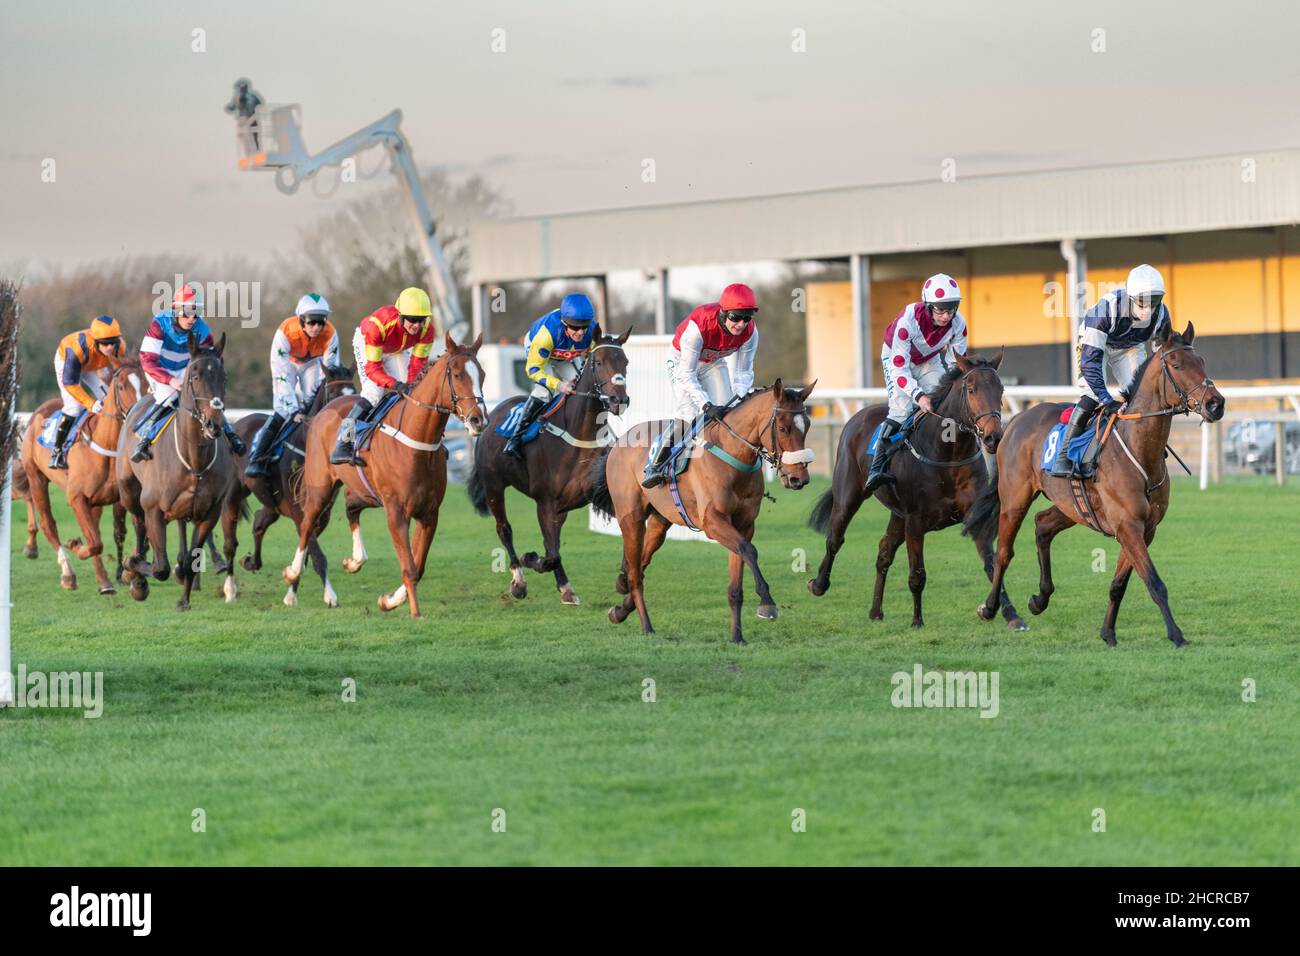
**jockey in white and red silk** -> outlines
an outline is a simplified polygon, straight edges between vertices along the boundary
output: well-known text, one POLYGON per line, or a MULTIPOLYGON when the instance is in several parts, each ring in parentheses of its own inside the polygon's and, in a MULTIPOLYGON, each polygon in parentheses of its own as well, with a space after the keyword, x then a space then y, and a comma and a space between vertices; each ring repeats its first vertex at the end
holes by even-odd
MULTIPOLYGON (((204 307, 201 287, 187 282, 175 291, 171 312, 162 312, 155 316, 147 330, 140 349, 141 365, 148 379, 155 404, 135 426, 136 433, 142 436, 131 456, 131 460, 137 462, 153 458, 150 449, 149 426, 175 408, 190 360, 189 337, 195 335, 199 349, 215 348, 215 341, 202 315, 204 307)), ((234 431, 228 419, 223 419, 223 429, 233 454, 242 456, 246 450, 245 444, 234 431)))
MULTIPOLYGON (((719 301, 699 306, 677 327, 667 365, 677 406, 676 417, 682 422, 691 422, 701 413, 713 419, 720 418, 724 408, 733 397, 748 395, 754 380, 754 360, 760 339, 754 318, 758 310, 754 293, 746 284, 734 283, 724 289, 719 301), (734 382, 725 358, 734 356, 734 382)), ((645 468, 644 488, 652 488, 666 480, 659 472, 674 442, 665 439, 658 444, 654 458, 645 468)))
POLYGON ((893 477, 884 471, 888 458, 888 438, 899 430, 906 419, 917 406, 932 413, 931 401, 927 393, 935 389, 950 363, 952 353, 965 354, 967 349, 967 330, 965 320, 957 309, 962 295, 956 280, 942 272, 926 280, 922 288, 922 301, 907 305, 885 330, 881 358, 889 409, 873 458, 866 491, 870 494, 879 485, 893 482, 893 477))

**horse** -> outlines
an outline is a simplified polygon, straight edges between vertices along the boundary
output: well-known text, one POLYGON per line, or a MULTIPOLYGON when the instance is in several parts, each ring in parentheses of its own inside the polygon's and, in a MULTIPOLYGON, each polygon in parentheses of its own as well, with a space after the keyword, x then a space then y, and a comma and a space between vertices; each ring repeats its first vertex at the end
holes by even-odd
MULTIPOLYGON (((354 369, 346 366, 325 366, 322 380, 306 404, 303 424, 292 426, 284 440, 284 451, 267 478, 252 478, 245 476, 242 468, 237 469, 224 508, 241 514, 249 495, 255 496, 261 505, 253 519, 253 552, 241 558, 241 565, 246 571, 255 572, 262 568, 262 546, 265 533, 283 514, 297 526, 302 514, 296 498, 296 488, 301 478, 304 459, 304 450, 293 443, 293 439, 305 432, 304 425, 328 403, 338 397, 353 393, 354 369)), ((327 605, 337 606, 337 596, 328 580, 326 559, 313 535, 308 543, 308 553, 314 568, 321 578, 327 605)), ((251 449, 253 437, 269 417, 266 413, 255 413, 240 419, 234 426, 236 432, 251 449)), ((283 601, 287 606, 297 605, 297 589, 295 585, 286 592, 283 601)))
POLYGON ((31 416, 20 451, 21 470, 25 478, 28 507, 28 543, 23 552, 34 559, 37 555, 33 516, 38 514, 41 529, 55 551, 61 571, 61 586, 69 591, 77 589, 77 578, 69 558, 69 550, 82 560, 92 559, 100 595, 116 593, 115 580, 122 580, 122 551, 126 535, 125 512, 118 501, 118 489, 112 474, 121 426, 142 390, 143 374, 135 359, 120 364, 112 373, 101 413, 89 415, 80 427, 78 438, 68 452, 68 469, 51 469, 48 464, 49 452, 36 442, 48 419, 60 413, 61 401, 55 398, 43 403, 31 416), (83 536, 61 544, 58 528, 51 507, 49 488, 51 482, 63 489, 83 536), (112 507, 117 564, 113 579, 108 576, 102 560, 103 542, 100 532, 101 513, 104 507, 112 507))
MULTIPOLYGON (((1122 548, 1109 591, 1109 606, 1099 634, 1108 646, 1116 645, 1115 622, 1132 571, 1136 568, 1163 617, 1168 638, 1177 648, 1187 644, 1170 611, 1167 589, 1154 567, 1148 548, 1168 509, 1170 489, 1165 454, 1173 415, 1195 412, 1205 421, 1219 421, 1224 413, 1226 402, 1207 374, 1204 361, 1193 347, 1195 330, 1190 321, 1181 335, 1166 325, 1153 351, 1138 368, 1125 388, 1128 411, 1111 418, 1099 455, 1095 479, 1087 482, 1049 476, 1040 466, 1045 438, 1068 405, 1042 403, 1021 413, 1009 423, 997 452, 995 472, 964 524, 969 534, 988 535, 996 529, 998 547, 993 579, 993 594, 1000 592, 1017 533, 1032 502, 1042 493, 1054 504, 1035 516, 1035 536, 1040 568, 1039 592, 1029 599, 1030 611, 1036 615, 1046 610, 1053 590, 1049 549, 1056 534, 1078 523, 1117 539, 1122 548)), ((981 620, 992 619, 992 595, 977 608, 981 620)))
POLYGON ((728 599, 732 617, 731 642, 745 645, 740 620, 743 597, 743 570, 749 566, 760 602, 757 613, 761 619, 775 620, 779 612, 759 567, 757 551, 752 542, 755 521, 764 493, 763 462, 776 468, 784 488, 801 490, 807 483, 812 452, 803 443, 811 420, 804 403, 816 382, 799 389, 786 389, 779 377, 771 387, 757 390, 729 404, 722 416, 701 427, 693 448, 709 452, 693 455, 688 470, 668 483, 648 490, 641 486, 650 436, 673 425, 669 422, 650 423, 630 430, 591 463, 592 506, 598 513, 617 518, 622 534, 625 559, 615 587, 625 598, 622 605, 609 608, 609 621, 621 624, 636 607, 643 633, 653 633, 643 593, 644 571, 673 523, 700 530, 730 551, 728 599))
MULTIPOLYGON (((1001 413, 1003 386, 997 371, 1004 356, 1001 351, 990 360, 958 354, 930 397, 935 413, 917 412, 921 416, 890 463, 895 482, 878 487, 873 495, 890 511, 890 521, 878 547, 873 600, 868 614, 869 620, 884 620, 882 607, 886 576, 900 545, 906 540, 909 563, 908 585, 913 597, 912 627, 923 627, 922 596, 927 579, 924 563, 924 535, 962 522, 987 483, 983 451, 995 452, 1002 434, 1001 413)), ((867 497, 865 490, 871 455, 868 449, 872 434, 888 413, 887 405, 867 406, 849 419, 840 436, 832 485, 817 502, 809 518, 809 527, 826 535, 825 553, 817 574, 806 586, 815 597, 826 594, 835 557, 844 543, 846 529, 867 497)), ((986 572, 991 578, 993 567, 992 534, 980 534, 974 541, 986 572)), ((1022 631, 1028 629, 1003 590, 999 596, 1003 613, 1010 629, 1022 631)))
POLYGON ((234 572, 237 518, 232 523, 222 509, 237 463, 222 433, 226 374, 222 357, 227 336, 223 333, 215 348, 201 349, 196 336, 191 333, 188 344, 191 360, 184 374, 178 406, 165 430, 171 432, 171 442, 161 435, 154 445, 153 458, 136 463, 130 460, 134 428, 148 409, 149 401, 136 402, 119 437, 116 476, 121 501, 134 520, 137 543, 135 554, 128 560, 126 576, 134 599, 141 601, 148 597, 147 574, 162 582, 171 574, 166 551, 166 525, 178 521, 181 542, 175 572, 184 589, 176 610, 190 610, 190 595, 202 566, 202 552, 218 520, 222 520, 226 574, 223 590, 227 604, 237 600, 234 572), (187 548, 185 522, 193 523, 193 536, 187 548), (153 554, 152 566, 146 559, 146 532, 153 554))
POLYGON ((544 538, 545 558, 529 551, 522 557, 522 565, 540 574, 553 572, 563 605, 581 604, 560 561, 560 535, 568 513, 589 503, 591 463, 611 438, 606 422, 608 414, 622 415, 630 404, 625 381, 629 361, 623 347, 631 333, 631 328, 621 336, 604 336, 598 331, 590 355, 574 381, 576 391, 563 399, 544 424, 538 438, 524 446, 525 461, 501 453, 506 440, 495 431, 524 397, 507 400, 494 409, 483 436, 475 442, 474 464, 466 486, 473 508, 482 516, 493 514, 499 539, 509 555, 512 579, 510 593, 517 599, 527 596, 527 586, 505 508, 505 488, 514 487, 536 501, 538 522, 544 538))
POLYGON ((353 395, 335 399, 311 420, 304 445, 305 455, 300 491, 299 543, 292 563, 283 570, 284 581, 293 588, 299 581, 310 538, 323 532, 340 486, 367 507, 383 507, 402 572, 402 584, 390 594, 380 594, 377 603, 382 610, 393 610, 409 599, 410 617, 420 617, 417 589, 436 528, 447 481, 447 453, 441 443, 449 417, 453 414, 465 423, 471 437, 480 434, 487 417, 482 391, 483 370, 476 357, 483 338, 480 334, 470 346, 459 345, 447 333, 445 353, 422 370, 396 405, 375 426, 364 466, 330 464, 329 457, 340 423, 361 399, 353 395), (410 521, 417 524, 414 547, 411 542, 410 521))

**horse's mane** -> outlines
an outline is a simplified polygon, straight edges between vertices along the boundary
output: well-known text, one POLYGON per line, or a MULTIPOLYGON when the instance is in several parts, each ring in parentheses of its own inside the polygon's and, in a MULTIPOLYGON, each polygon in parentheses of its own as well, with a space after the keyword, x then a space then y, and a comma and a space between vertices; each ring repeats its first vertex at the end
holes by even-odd
MULTIPOLYGON (((953 385, 957 381, 965 374, 955 362, 951 367, 947 368, 936 387, 930 394, 931 401, 936 408, 947 398, 953 385)), ((963 356, 971 368, 995 368, 991 360, 976 356, 963 356)))
POLYGON ((324 366, 325 373, 309 398, 306 403, 306 407, 311 408, 315 406, 316 401, 322 392, 327 386, 351 379, 350 371, 346 380, 342 375, 331 377, 331 371, 343 372, 347 370, 345 366, 335 365, 333 366, 324 366))
MULTIPOLYGON (((1148 367, 1159 352, 1159 348, 1153 348, 1144 360, 1136 369, 1130 380, 1122 385, 1121 389, 1130 401, 1135 397, 1135 391, 1142 381, 1148 367)), ((1181 335, 1171 329, 1171 338, 1169 345, 1173 346, 1186 344, 1181 335)))

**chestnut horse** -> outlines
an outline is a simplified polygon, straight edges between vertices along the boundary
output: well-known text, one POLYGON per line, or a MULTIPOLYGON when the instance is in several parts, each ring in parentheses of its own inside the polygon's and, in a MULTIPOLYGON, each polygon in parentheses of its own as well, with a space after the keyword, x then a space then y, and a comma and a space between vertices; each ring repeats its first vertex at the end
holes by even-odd
POLYGON ((523 556, 522 565, 540 573, 553 572, 563 605, 577 605, 581 602, 571 585, 560 559, 560 537, 568 512, 588 504, 591 496, 591 464, 600 450, 612 440, 606 421, 608 414, 622 415, 629 403, 626 382, 628 358, 623 348, 631 332, 631 328, 622 336, 604 336, 598 329, 589 356, 575 380, 575 392, 562 400, 536 439, 524 446, 525 458, 522 462, 502 452, 506 439, 495 430, 523 397, 502 402, 491 414, 485 433, 474 445, 474 466, 467 483, 467 492, 476 511, 483 516, 493 514, 499 539, 508 553, 512 578, 511 593, 516 599, 526 597, 527 586, 513 542, 513 532, 505 512, 505 490, 512 486, 535 500, 538 520, 543 536, 545 557, 529 552, 523 556))
POLYGON ((481 344, 481 335, 469 346, 457 345, 448 333, 445 352, 422 370, 401 400, 376 424, 363 466, 330 464, 329 457, 341 422, 362 398, 353 395, 335 399, 313 418, 307 432, 300 502, 299 543, 292 563, 284 569, 283 578, 293 588, 300 579, 310 539, 324 531, 339 487, 346 487, 349 497, 386 511, 389 531, 401 566, 402 584, 390 594, 380 594, 377 605, 384 610, 393 610, 409 599, 411 618, 420 617, 417 589, 436 528, 447 481, 447 453, 441 442, 451 414, 462 420, 472 436, 480 433, 487 418, 482 392, 483 370, 476 357, 481 344), (417 523, 414 546, 411 541, 410 521, 417 523))
POLYGON ((1194 412, 1207 422, 1222 418, 1226 401, 1208 377, 1202 357, 1193 349, 1194 328, 1190 322, 1181 335, 1166 327, 1154 350, 1122 390, 1129 396, 1126 413, 1119 414, 1099 455, 1095 480, 1050 477, 1040 466, 1045 439, 1067 405, 1042 403, 1019 414, 1009 423, 997 453, 995 474, 965 522, 968 533, 987 536, 996 526, 998 545, 991 596, 977 609, 981 619, 990 620, 1013 552, 1014 539, 1034 499, 1044 493, 1054 504, 1035 516, 1040 582, 1038 593, 1028 600, 1032 614, 1045 611, 1054 590, 1050 566, 1050 542, 1063 530, 1081 522, 1117 539, 1122 547, 1109 593, 1109 607, 1100 631, 1103 641, 1114 647, 1116 618, 1131 574, 1135 567, 1163 616, 1169 640, 1177 647, 1187 644, 1170 611, 1166 586, 1157 573, 1148 550, 1157 526, 1167 513, 1170 491, 1165 454, 1173 415, 1194 412))
MULTIPOLYGON (((912 627, 923 627, 922 596, 926 581, 923 544, 925 534, 960 523, 986 485, 986 467, 980 447, 995 452, 1002 432, 1000 409, 1004 390, 997 371, 1004 355, 1001 351, 991 360, 959 354, 930 397, 935 413, 916 412, 921 417, 895 453, 890 465, 895 482, 879 487, 873 494, 890 512, 890 521, 878 547, 875 584, 868 619, 881 621, 886 575, 901 544, 906 540, 909 563, 909 588, 913 597, 912 627)), ((864 407, 849 419, 841 433, 832 485, 818 501, 810 517, 808 526, 826 535, 826 552, 816 577, 808 581, 808 590, 817 597, 827 592, 835 556, 845 542, 845 530, 867 497, 864 493, 871 456, 868 448, 872 434, 888 412, 885 405, 864 407)), ((975 543, 987 575, 993 576, 992 530, 977 536, 975 543)), ((1003 615, 1013 630, 1028 629, 1003 590, 1000 598, 1003 615)))
POLYGON ((202 553, 218 521, 222 519, 226 578, 223 589, 227 603, 235 601, 234 559, 238 513, 230 521, 223 508, 237 463, 223 435, 226 377, 222 356, 226 339, 224 332, 215 348, 200 349, 196 335, 189 335, 190 362, 183 377, 178 408, 153 445, 153 459, 131 462, 135 426, 151 404, 142 400, 132 409, 119 437, 116 476, 121 501, 134 520, 137 542, 136 552, 128 561, 126 576, 134 599, 143 601, 148 595, 147 574, 164 581, 171 575, 166 548, 166 524, 174 521, 180 525, 180 546, 175 573, 183 588, 177 610, 188 610, 201 565, 202 553), (185 522, 193 524, 193 536, 187 548, 185 522), (152 565, 146 560, 146 532, 153 555, 152 565))
POLYGON ((61 586, 68 590, 77 589, 77 579, 68 556, 69 549, 83 560, 92 558, 100 594, 115 594, 114 580, 109 577, 102 562, 103 541, 99 530, 103 507, 112 507, 117 566, 114 577, 121 580, 123 543, 126 535, 125 513, 118 501, 118 491, 113 469, 121 426, 143 387, 143 373, 135 358, 113 370, 101 413, 88 416, 81 425, 78 437, 69 451, 67 470, 49 468, 49 451, 35 441, 48 420, 60 413, 61 401, 55 398, 42 404, 31 416, 21 446, 21 466, 26 478, 29 515, 26 555, 36 557, 35 531, 32 520, 33 513, 39 515, 41 529, 54 549, 61 569, 61 586), (61 544, 48 490, 51 482, 63 489, 83 536, 61 544))
POLYGON ((801 389, 785 389, 779 377, 772 387, 760 389, 730 403, 721 419, 704 425, 691 449, 691 463, 676 483, 684 516, 673 499, 672 482, 648 490, 640 486, 651 437, 672 423, 664 421, 634 427, 592 463, 592 506, 600 513, 617 517, 623 538, 624 562, 615 589, 627 595, 622 605, 609 608, 610 621, 621 624, 636 607, 644 634, 653 632, 643 593, 644 572, 672 524, 697 527, 730 552, 728 599, 732 617, 731 642, 744 645, 740 617, 743 599, 743 570, 749 566, 760 602, 757 613, 761 619, 776 620, 778 611, 768 585, 759 568, 757 551, 752 542, 755 521, 764 493, 763 462, 776 467, 783 486, 794 490, 806 486, 812 452, 804 447, 810 417, 804 404, 816 382, 801 389))
MULTIPOLYGON (((326 366, 320 383, 306 404, 303 423, 295 426, 283 440, 285 448, 278 461, 271 464, 269 477, 251 478, 245 475, 242 467, 237 470, 225 507, 241 514, 248 496, 255 495, 262 506, 253 518, 253 552, 240 560, 243 568, 253 573, 262 568, 262 544, 266 531, 282 515, 290 519, 296 528, 301 518, 301 509, 296 499, 295 488, 302 473, 305 452, 301 446, 310 419, 333 399, 354 393, 354 369, 346 366, 326 366)), ((323 584, 326 603, 336 607, 337 598, 328 580, 326 559, 313 535, 308 544, 308 555, 323 584)), ((253 413, 239 420, 234 426, 236 432, 251 449, 254 436, 269 417, 266 413, 253 413)), ((288 606, 297 605, 297 587, 291 586, 282 600, 288 606)))

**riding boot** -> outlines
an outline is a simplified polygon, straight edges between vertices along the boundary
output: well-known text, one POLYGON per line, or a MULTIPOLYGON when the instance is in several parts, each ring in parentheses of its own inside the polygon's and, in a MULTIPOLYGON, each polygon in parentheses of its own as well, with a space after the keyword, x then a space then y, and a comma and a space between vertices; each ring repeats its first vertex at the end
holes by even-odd
POLYGON ((524 460, 524 455, 521 442, 521 437, 546 405, 548 400, 529 395, 525 402, 521 415, 505 445, 504 452, 519 460, 524 460))
POLYGON ((643 469, 646 476, 641 483, 642 488, 652 489, 665 483, 667 479, 664 470, 676 441, 676 431, 679 426, 675 423, 661 435, 652 461, 643 469))
POLYGON ((155 423, 171 410, 171 406, 164 404, 155 403, 136 426, 136 433, 142 435, 130 457, 131 462, 139 462, 152 459, 150 431, 155 423))
POLYGON ((1053 477, 1068 478, 1074 474, 1074 466, 1067 456, 1070 442, 1082 432, 1092 412, 1096 407, 1096 403, 1090 396, 1082 396, 1074 408, 1059 445, 1049 475, 1053 477))
POLYGON ((64 411, 57 427, 54 443, 54 449, 48 465, 51 469, 66 470, 68 466, 65 445, 70 431, 77 417, 64 411))
POLYGON ((370 402, 364 400, 355 403, 339 426, 336 444, 330 455, 329 460, 331 464, 340 465, 349 464, 362 467, 366 464, 356 453, 356 424, 358 419, 371 410, 370 402))
POLYGON ((873 457, 865 490, 866 495, 870 495, 880 486, 884 484, 895 484, 895 478, 885 470, 892 450, 888 439, 900 429, 901 425, 887 417, 882 424, 881 431, 877 439, 876 450, 873 457))
POLYGON ((232 452, 236 456, 243 456, 247 451, 247 445, 238 435, 229 421, 223 418, 222 427, 225 436, 232 452))
POLYGON ((244 473, 247 478, 256 479, 270 477, 270 454, 285 420, 277 413, 273 413, 264 423, 254 437, 248 463, 244 473))

